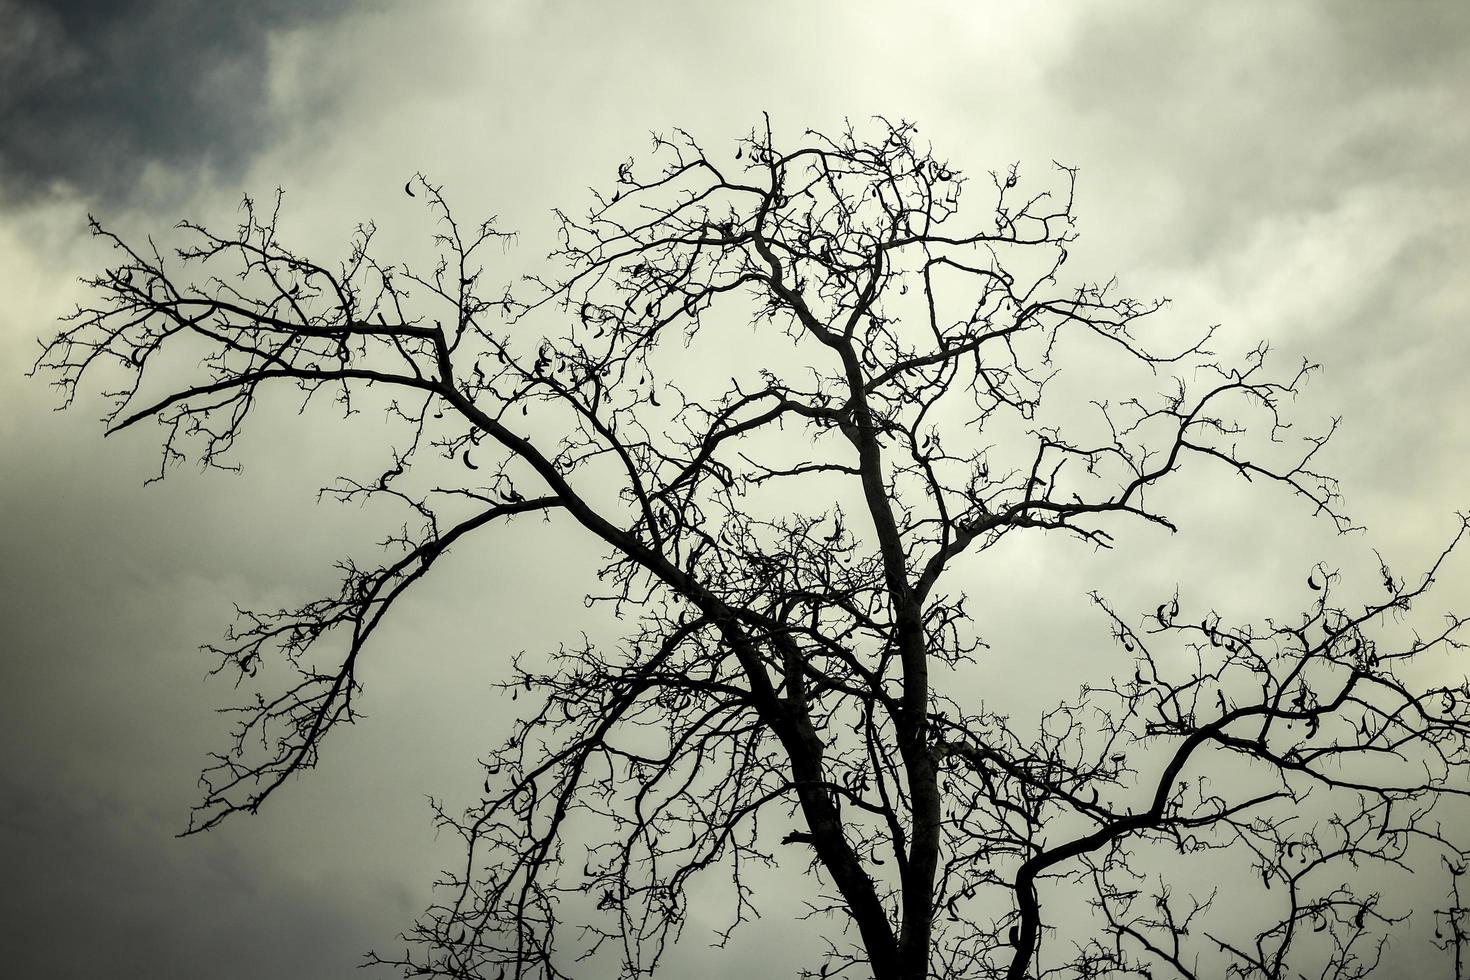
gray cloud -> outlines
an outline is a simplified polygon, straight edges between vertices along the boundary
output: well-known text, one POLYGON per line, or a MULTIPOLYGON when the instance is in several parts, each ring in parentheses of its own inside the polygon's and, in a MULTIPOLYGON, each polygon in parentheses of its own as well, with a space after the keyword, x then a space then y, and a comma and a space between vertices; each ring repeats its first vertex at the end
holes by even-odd
POLYGON ((0 0, 0 21, 8 26, 0 45, 0 202, 14 203, 65 190, 108 204, 138 201, 140 197, 172 197, 146 181, 152 167, 173 186, 210 174, 229 178, 239 174, 271 125, 266 103, 271 33, 343 13, 346 0, 269 0, 252 4, 216 3, 205 0, 0 0))
MULTIPOLYGON (((0 572, 0 855, 11 876, 0 915, 27 942, 11 959, 21 976, 348 976, 367 947, 384 948, 424 905, 433 870, 462 858, 454 840, 432 841, 424 795, 449 795, 452 811, 478 788, 475 761, 512 710, 487 694, 509 652, 541 652, 580 628, 580 583, 565 575, 567 541, 529 524, 485 554, 465 554, 390 624, 368 667, 368 722, 333 742, 320 770, 293 784, 260 815, 201 838, 177 841, 203 752, 220 747, 224 724, 209 708, 233 698, 228 683, 200 683, 208 662, 193 652, 228 623, 231 602, 264 609, 316 595, 342 553, 374 557, 375 514, 311 505, 312 491, 339 471, 361 476, 377 442, 353 440, 323 415, 263 417, 240 480, 183 472, 143 492, 158 447, 149 431, 99 443, 94 403, 58 417, 42 384, 18 381, 49 318, 81 297, 71 283, 109 258, 70 240, 82 209, 55 189, 107 204, 165 204, 167 213, 121 219, 134 240, 177 217, 174 195, 200 182, 193 208, 227 224, 238 193, 206 178, 237 178, 258 193, 283 184, 293 242, 315 257, 333 259, 355 219, 379 217, 387 255, 417 247, 419 205, 397 189, 416 168, 445 181, 465 215, 498 210, 526 239, 503 263, 535 262, 552 204, 577 209, 624 155, 643 153, 646 129, 683 123, 716 148, 769 110, 788 132, 881 111, 916 118, 942 151, 974 176, 1018 158, 1034 174, 1052 157, 1082 166, 1083 261, 1126 276, 1129 289, 1185 294, 1179 328, 1195 323, 1188 296, 1204 296, 1203 321, 1312 352, 1331 368, 1311 402, 1348 416, 1337 463, 1375 534, 1343 543, 1371 562, 1370 545, 1412 570, 1463 502, 1465 315, 1467 129, 1458 110, 1470 83, 1470 6, 1442 4, 1113 4, 711 5, 532 3, 402 5, 346 20, 344 0, 250 4, 177 0, 0 0, 0 202, 46 202, 0 228, 0 263, 12 288, 0 320, 0 506, 8 562, 0 572)), ((1115 556, 1030 545, 965 573, 994 652, 973 691, 1030 719, 1042 692, 1014 683, 1026 660, 1055 649, 1055 683, 1065 688, 1118 667, 1082 594, 1095 586, 1129 610, 1181 582, 1188 596, 1251 616, 1290 614, 1305 563, 1331 552, 1298 510, 1205 477, 1170 498, 1185 534, 1133 534, 1115 556)), ((804 879, 788 865, 761 880, 764 917, 722 955, 705 947, 725 908, 713 884, 667 975, 790 975, 804 879)), ((1397 878, 1383 885, 1401 907, 1429 906, 1397 878)))
POLYGON ((1046 79, 1054 95, 1077 112, 1093 147, 1134 177, 1139 213, 1150 226, 1171 228, 1159 241, 1177 262, 1192 263, 1239 247, 1252 233, 1283 217, 1335 211, 1356 190, 1389 182, 1438 190, 1453 208, 1464 198, 1465 168, 1456 164, 1470 147, 1470 132, 1459 109, 1470 86, 1470 63, 1461 55, 1470 43, 1470 6, 1460 3, 1339 3, 1190 5, 1131 2, 1093 7, 1071 27, 1073 50, 1046 79))

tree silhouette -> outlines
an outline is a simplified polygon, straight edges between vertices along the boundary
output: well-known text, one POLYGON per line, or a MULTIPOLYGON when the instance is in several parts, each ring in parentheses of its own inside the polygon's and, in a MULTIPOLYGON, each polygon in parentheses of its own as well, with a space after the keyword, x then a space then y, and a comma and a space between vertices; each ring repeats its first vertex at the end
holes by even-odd
POLYGON ((224 236, 187 222, 175 262, 94 226, 121 254, 38 361, 71 404, 83 375, 97 373, 110 394, 109 433, 152 419, 162 426, 163 468, 186 458, 225 468, 260 396, 388 408, 382 472, 326 490, 340 500, 386 499, 408 515, 379 566, 343 562, 341 591, 290 610, 246 613, 213 652, 227 674, 294 673, 238 709, 231 744, 210 759, 191 832, 261 806, 355 710, 358 664, 393 605, 450 549, 474 548, 521 514, 574 523, 605 550, 598 595, 630 628, 621 642, 565 646, 545 664, 508 668, 504 685, 528 706, 508 742, 488 757, 482 802, 436 819, 463 836, 469 857, 410 933, 403 955, 372 957, 414 976, 559 977, 616 958, 627 977, 650 972, 688 919, 691 880, 706 873, 734 883, 730 930, 754 916, 750 869, 794 857, 814 877, 813 928, 826 921, 826 952, 808 975, 899 977, 1367 977, 1409 912, 1369 885, 1396 871, 1447 875, 1435 944, 1462 974, 1467 924, 1458 891, 1470 840, 1452 810, 1470 791, 1470 685, 1436 684, 1415 666, 1432 649, 1458 646, 1459 616, 1417 633, 1400 624, 1466 531, 1418 578, 1382 571, 1382 593, 1349 601, 1338 571, 1304 568, 1313 602, 1293 621, 1233 622, 1175 592, 1141 620, 1095 597, 1103 645, 1127 655, 1124 673, 1056 705, 1031 727, 976 705, 959 677, 983 649, 955 569, 1015 535, 1064 534, 1107 549, 1130 524, 1175 525, 1152 501, 1160 485, 1193 468, 1302 502, 1302 516, 1349 530, 1334 481, 1314 467, 1328 434, 1298 437, 1282 412, 1314 367, 1275 372, 1263 347, 1230 364, 1209 351, 1210 333, 1168 348, 1143 337, 1160 305, 1067 277, 1075 173, 1063 166, 1036 189, 1013 168, 973 183, 921 143, 912 124, 877 121, 871 137, 854 130, 779 143, 764 126, 717 160, 683 132, 657 138, 646 163, 626 162, 584 215, 561 214, 547 273, 510 286, 490 287, 482 258, 506 240, 493 224, 459 225, 439 187, 420 176, 404 187, 434 214, 437 261, 427 269, 377 259, 374 227, 362 227, 338 266, 300 257, 277 239, 277 212, 246 201, 240 226, 224 236), (1235 868, 1211 889, 1178 875, 1185 866, 1235 868), (987 199, 980 223, 961 218, 962 190, 987 199))

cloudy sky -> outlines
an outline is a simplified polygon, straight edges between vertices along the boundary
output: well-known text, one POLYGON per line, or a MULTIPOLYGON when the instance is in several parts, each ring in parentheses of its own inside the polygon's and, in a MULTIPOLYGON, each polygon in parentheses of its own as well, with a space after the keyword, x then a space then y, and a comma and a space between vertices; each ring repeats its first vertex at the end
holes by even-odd
MULTIPOLYGON (((1268 597, 1327 547, 1358 559, 1374 546, 1406 570, 1428 558, 1470 502, 1465 479, 1470 451, 1470 114, 1470 4, 1449 2, 835 2, 692 3, 633 0, 222 4, 196 0, 0 0, 0 578, 0 899, 9 968, 17 977, 348 977, 365 949, 385 947, 424 905, 433 871, 458 857, 452 841, 434 841, 425 796, 461 801, 474 787, 475 759, 503 728, 487 690, 503 654, 555 644, 529 612, 554 612, 574 626, 579 582, 526 539, 467 564, 393 622, 364 704, 368 722, 334 740, 320 769, 276 797, 267 813, 180 841, 203 752, 219 744, 224 685, 207 682, 198 646, 219 636, 235 604, 267 608, 301 600, 331 584, 331 561, 381 533, 350 508, 313 505, 315 490, 360 454, 326 418, 282 419, 245 447, 241 477, 182 470, 146 489, 158 452, 146 431, 102 441, 95 400, 61 415, 43 382, 22 376, 58 317, 83 297, 76 280, 109 258, 84 232, 89 211, 126 235, 164 234, 178 217, 230 222, 241 195, 286 190, 286 228, 301 252, 338 256, 357 221, 377 219, 387 251, 416 255, 428 226, 399 188, 416 171, 442 183, 460 211, 521 231, 523 259, 540 253, 556 205, 573 210, 655 131, 681 125, 712 146, 743 136, 766 110, 779 130, 821 129, 879 114, 914 120, 942 155, 970 172, 1062 162, 1080 168, 1078 254, 1143 295, 1167 294, 1181 331, 1218 322, 1234 347, 1268 340, 1288 357, 1309 355, 1326 368, 1300 409, 1306 419, 1345 419, 1329 460, 1367 537, 1341 547, 1275 498, 1204 500, 1177 539, 1138 541, 1133 571, 1169 584, 1197 572, 1238 602, 1268 597)), ((1039 554, 1010 579, 1064 582, 1076 601, 1124 565, 1066 565, 1039 554)), ((1030 627, 1020 616, 989 634, 1022 650, 1030 627)))

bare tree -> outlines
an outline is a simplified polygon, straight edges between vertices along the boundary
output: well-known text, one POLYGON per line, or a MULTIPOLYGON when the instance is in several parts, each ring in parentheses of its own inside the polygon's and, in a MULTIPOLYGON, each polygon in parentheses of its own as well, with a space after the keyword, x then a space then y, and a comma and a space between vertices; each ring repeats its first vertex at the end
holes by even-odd
POLYGON ((1302 502, 1303 516, 1349 529, 1334 482, 1313 464, 1328 434, 1298 438, 1282 414, 1313 366, 1273 373, 1264 347, 1231 364, 1208 351, 1209 334, 1168 348, 1144 338, 1159 303, 1124 298, 1112 283, 1067 282, 1075 173, 1063 167, 1035 189, 1013 167, 973 184, 919 141, 913 126, 879 121, 871 138, 853 130, 780 144, 765 126, 716 159, 683 132, 657 138, 647 163, 627 162, 583 216, 562 215, 548 273, 508 287, 489 287, 482 257, 505 238, 492 224, 461 227, 438 187, 419 176, 405 186, 438 221, 432 268, 379 261, 369 225, 337 266, 297 256, 277 238, 277 210, 246 202, 240 227, 224 236, 190 223, 175 261, 94 227, 121 255, 39 359, 70 403, 84 374, 110 378, 109 434, 151 419, 163 426, 163 459, 225 468, 260 396, 295 390, 302 406, 387 407, 382 472, 328 489, 338 499, 385 498, 408 515, 380 566, 344 563, 341 591, 290 610, 247 613, 212 652, 242 680, 289 665, 295 677, 239 708, 231 744, 210 759, 191 832, 258 807, 292 775, 313 765, 327 732, 354 717, 358 663, 390 608, 451 548, 473 548, 519 515, 574 523, 606 551, 598 596, 632 626, 621 643, 564 646, 545 663, 507 669, 505 688, 529 692, 513 737, 488 757, 482 802, 436 819, 464 837, 468 858, 410 934, 402 957, 373 957, 415 976, 560 977, 615 956, 625 977, 650 973, 687 919, 690 881, 705 873, 733 882, 732 930, 756 910, 749 869, 794 857, 815 876, 814 919, 830 922, 816 976, 912 977, 1367 977, 1409 911, 1368 886, 1394 871, 1447 874, 1438 942, 1462 977, 1467 925, 1458 893, 1470 838, 1452 810, 1470 791, 1470 685, 1432 684, 1414 665, 1430 650, 1458 646, 1459 616, 1417 633, 1401 623, 1466 531, 1421 576, 1404 580, 1383 567, 1381 595, 1348 601, 1339 572, 1305 568, 1313 602, 1292 621, 1233 622, 1175 592, 1142 620, 1097 599, 1100 642, 1128 665, 1112 684, 1088 686, 1029 726, 982 708, 957 677, 983 649, 954 570, 1014 535, 1070 535, 1105 549, 1131 524, 1175 525, 1152 501, 1160 485, 1193 468, 1302 502), (1205 889, 1184 868, 1218 868, 1217 851, 1239 872, 1205 889), (986 197, 980 223, 961 218, 961 191, 986 197))

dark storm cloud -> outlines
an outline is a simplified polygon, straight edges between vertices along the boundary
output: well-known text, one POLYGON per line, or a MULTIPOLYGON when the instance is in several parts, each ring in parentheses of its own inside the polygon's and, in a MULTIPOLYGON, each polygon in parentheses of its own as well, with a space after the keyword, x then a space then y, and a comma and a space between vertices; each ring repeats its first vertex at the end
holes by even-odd
POLYGON ((347 0, 268 0, 243 4, 205 0, 0 0, 0 203, 10 204, 68 190, 108 204, 138 200, 139 181, 150 165, 160 165, 170 177, 239 174, 271 126, 265 103, 270 33, 343 13, 347 0))

